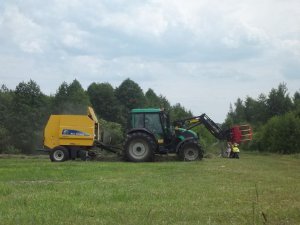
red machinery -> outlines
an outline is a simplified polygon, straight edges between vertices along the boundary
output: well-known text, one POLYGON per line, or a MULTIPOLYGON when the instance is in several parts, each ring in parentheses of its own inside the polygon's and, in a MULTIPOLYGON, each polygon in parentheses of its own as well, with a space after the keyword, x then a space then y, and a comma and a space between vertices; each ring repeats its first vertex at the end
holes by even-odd
POLYGON ((230 132, 231 130, 231 142, 234 143, 238 143, 250 141, 252 140, 252 137, 253 135, 251 126, 246 124, 247 125, 236 125, 232 127, 231 126, 230 132))
POLYGON ((207 114, 202 114, 202 115, 185 119, 183 120, 174 121, 174 126, 182 127, 188 130, 192 129, 193 128, 202 124, 207 128, 210 133, 220 140, 226 140, 229 142, 234 143, 238 143, 244 142, 251 141, 253 136, 252 129, 250 125, 235 125, 228 129, 223 129, 206 115, 207 114))

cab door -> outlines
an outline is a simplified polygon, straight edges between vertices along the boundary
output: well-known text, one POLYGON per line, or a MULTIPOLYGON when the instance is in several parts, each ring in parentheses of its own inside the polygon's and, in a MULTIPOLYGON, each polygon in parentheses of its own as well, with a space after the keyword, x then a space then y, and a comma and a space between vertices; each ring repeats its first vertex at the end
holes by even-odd
POLYGON ((157 113, 146 113, 145 116, 145 128, 155 135, 155 136, 157 139, 158 140, 163 140, 164 138, 164 134, 160 118, 160 115, 157 113))

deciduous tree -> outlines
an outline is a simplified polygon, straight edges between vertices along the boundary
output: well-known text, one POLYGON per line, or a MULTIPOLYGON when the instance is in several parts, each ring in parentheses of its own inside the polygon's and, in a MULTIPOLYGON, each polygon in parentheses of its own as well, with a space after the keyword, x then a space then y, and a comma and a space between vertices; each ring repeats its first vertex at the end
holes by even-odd
POLYGON ((267 103, 269 117, 275 116, 278 115, 282 115, 288 112, 292 109, 292 102, 287 92, 288 91, 285 83, 280 83, 277 89, 272 89, 268 96, 267 103))
POLYGON ((116 96, 120 103, 124 105, 127 111, 128 111, 134 108, 141 108, 146 106, 146 99, 143 92, 141 88, 138 84, 133 81, 129 79, 126 79, 126 80, 122 82, 120 86, 116 89, 116 96))
POLYGON ((97 115, 101 118, 105 120, 115 122, 119 122, 123 121, 121 113, 121 104, 120 104, 115 96, 114 89, 109 83, 93 83, 88 87, 87 92, 88 94, 92 105, 97 115))
POLYGON ((39 86, 32 80, 28 82, 22 82, 18 84, 14 92, 12 106, 12 115, 9 119, 10 123, 9 131, 12 135, 12 142, 15 147, 22 150, 25 153, 29 153, 33 151, 36 147, 40 140, 42 140, 42 123, 46 120, 48 113, 47 97, 42 93, 39 86))
POLYGON ((53 104, 54 113, 61 114, 85 114, 88 106, 90 105, 89 97, 79 82, 75 79, 73 82, 68 85, 65 81, 59 87, 54 97, 53 104))

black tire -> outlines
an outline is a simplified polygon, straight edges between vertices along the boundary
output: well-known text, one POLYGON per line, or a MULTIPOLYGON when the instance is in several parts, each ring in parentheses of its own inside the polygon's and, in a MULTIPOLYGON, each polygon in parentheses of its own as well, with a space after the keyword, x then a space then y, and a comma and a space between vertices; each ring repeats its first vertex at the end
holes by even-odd
POLYGON ((178 153, 179 159, 183 161, 190 161, 201 160, 203 157, 203 152, 200 146, 196 143, 188 142, 189 143, 184 143, 181 147, 178 153))
POLYGON ((146 162, 153 161, 154 156, 154 152, 156 148, 156 143, 154 139, 149 135, 147 133, 141 132, 133 132, 135 133, 128 134, 126 139, 124 145, 125 156, 126 160, 133 162, 146 162))
POLYGON ((57 146, 59 147, 55 147, 52 151, 51 149, 50 156, 50 160, 53 162, 61 162, 65 161, 69 159, 69 152, 67 148, 66 150, 66 148, 62 146, 57 146))
POLYGON ((80 155, 80 159, 83 161, 89 161, 94 160, 97 156, 96 152, 85 150, 81 150, 79 154, 80 155))

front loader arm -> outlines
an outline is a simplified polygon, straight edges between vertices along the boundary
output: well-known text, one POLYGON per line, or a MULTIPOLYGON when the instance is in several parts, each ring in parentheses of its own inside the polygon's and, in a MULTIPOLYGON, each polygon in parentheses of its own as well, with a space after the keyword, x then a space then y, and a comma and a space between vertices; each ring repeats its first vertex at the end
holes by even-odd
POLYGON ((211 134, 215 137, 220 140, 227 140, 227 141, 239 143, 244 141, 248 141, 252 140, 252 130, 250 126, 246 125, 234 126, 229 129, 224 130, 216 123, 205 114, 202 114, 202 115, 185 119, 181 120, 174 121, 173 124, 176 127, 181 127, 186 129, 189 130, 195 127, 203 124, 211 134))
POLYGON ((189 130, 195 127, 203 124, 211 134, 217 138, 217 139, 222 140, 227 139, 227 135, 228 131, 223 131, 220 127, 219 125, 218 125, 205 114, 202 114, 202 115, 185 119, 181 120, 174 121, 173 124, 175 126, 184 128, 188 130, 189 130))

